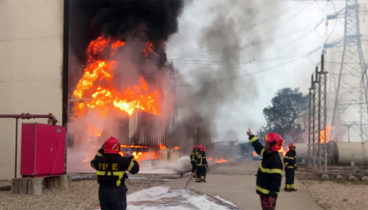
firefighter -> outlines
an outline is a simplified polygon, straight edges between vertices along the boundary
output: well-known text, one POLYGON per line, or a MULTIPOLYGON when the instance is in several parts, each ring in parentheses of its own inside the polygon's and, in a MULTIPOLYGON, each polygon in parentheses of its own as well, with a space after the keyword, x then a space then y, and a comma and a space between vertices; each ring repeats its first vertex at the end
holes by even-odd
POLYGON ((196 169, 196 165, 195 156, 196 156, 198 152, 197 148, 198 149, 197 145, 195 145, 194 144, 193 149, 190 156, 192 168, 192 173, 194 173, 196 169))
POLYGON ((289 145, 289 150, 286 154, 284 158, 285 172, 286 178, 285 187, 285 191, 289 192, 296 191, 297 191, 294 187, 294 170, 297 170, 296 158, 296 154, 294 142, 289 145))
POLYGON ((206 179, 206 167, 208 167, 207 161, 206 160, 205 147, 201 145, 198 145, 199 152, 198 153, 196 156, 196 167, 197 171, 196 176, 196 182, 206 182, 205 177, 206 179))
POLYGON ((261 203, 263 210, 274 210, 276 206, 276 202, 281 183, 283 168, 282 162, 280 157, 278 151, 281 147, 283 143, 283 139, 279 134, 275 133, 270 133, 264 136, 266 141, 264 148, 257 138, 257 137, 252 134, 250 128, 247 132, 250 142, 258 154, 263 157, 262 161, 259 167, 257 174, 256 189, 256 193, 260 195, 261 203))
POLYGON ((99 184, 99 198, 101 210, 126 210, 127 205, 126 198, 127 187, 125 186, 126 172, 127 171, 132 174, 138 173, 139 169, 139 165, 131 154, 128 154, 123 157, 119 154, 120 150, 120 145, 117 139, 113 137, 109 137, 104 143, 103 148, 98 151, 95 157, 91 162, 91 166, 96 170, 97 176, 97 180, 99 184))

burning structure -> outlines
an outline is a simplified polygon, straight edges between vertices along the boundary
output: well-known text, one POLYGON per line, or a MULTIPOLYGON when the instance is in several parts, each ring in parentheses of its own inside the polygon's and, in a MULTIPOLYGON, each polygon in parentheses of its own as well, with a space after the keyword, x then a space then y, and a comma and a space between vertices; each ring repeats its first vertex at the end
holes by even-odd
MULTIPOLYGON (((165 148, 168 143, 169 120, 173 117, 172 105, 173 101, 170 76, 174 70, 166 62, 165 43, 169 36, 177 31, 177 18, 181 11, 183 4, 182 0, 176 1, 115 1, 71 1, 70 10, 70 32, 69 91, 69 111, 68 136, 71 155, 77 156, 87 162, 89 158, 93 158, 94 153, 109 136, 117 137, 125 150, 134 151, 133 155, 138 158, 143 157, 143 153, 153 150, 159 150, 165 148)), ((157 154, 153 154, 145 157, 155 159, 157 154)))

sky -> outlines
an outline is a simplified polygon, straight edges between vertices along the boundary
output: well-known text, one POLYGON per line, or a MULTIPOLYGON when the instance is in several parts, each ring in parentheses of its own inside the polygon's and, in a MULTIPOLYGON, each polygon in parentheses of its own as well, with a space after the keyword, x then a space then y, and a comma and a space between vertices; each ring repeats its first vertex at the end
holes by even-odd
MULTIPOLYGON (((214 78, 214 85, 224 81, 235 87, 223 90, 234 96, 220 101, 213 120, 216 125, 216 134, 212 141, 227 140, 225 134, 230 129, 235 130, 241 140, 246 139, 246 133, 248 126, 255 134, 261 126, 267 125, 261 111, 271 104, 271 100, 277 90, 285 87, 298 88, 306 95, 310 86, 310 77, 320 60, 323 44, 341 38, 344 32, 344 19, 330 20, 327 26, 325 18, 327 14, 331 14, 344 8, 345 1, 336 1, 328 3, 324 1, 281 1, 259 0, 233 0, 229 1, 215 0, 188 0, 182 14, 179 19, 179 31, 170 38, 167 44, 167 53, 168 59, 185 76, 181 77, 194 89, 202 82, 199 78, 206 77, 214 78), (225 54, 230 51, 235 58, 228 61, 218 54, 225 54), (234 72, 223 71, 225 63, 234 68, 234 72), (243 46, 240 50, 238 46, 243 46), (211 36, 212 31, 215 35, 211 36)), ((365 20, 361 20, 362 33, 367 34, 368 15, 365 20)), ((361 0, 359 4, 365 4, 368 10, 368 0, 361 0)), ((368 46, 363 46, 366 56, 368 46)))

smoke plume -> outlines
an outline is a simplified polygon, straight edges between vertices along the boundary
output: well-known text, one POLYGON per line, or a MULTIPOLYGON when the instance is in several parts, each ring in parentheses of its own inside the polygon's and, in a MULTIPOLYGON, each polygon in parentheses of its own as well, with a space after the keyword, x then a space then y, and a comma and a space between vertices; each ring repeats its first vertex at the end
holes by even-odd
MULTIPOLYGON (((260 45, 247 49, 241 51, 241 46, 252 41, 256 41, 266 30, 268 26, 259 26, 249 30, 243 30, 248 26, 269 15, 278 5, 268 1, 250 0, 248 1, 236 0, 230 1, 211 1, 211 6, 207 8, 213 16, 211 22, 202 28, 195 47, 184 50, 176 54, 168 56, 174 60, 184 60, 188 62, 195 62, 199 63, 197 70, 186 72, 181 78, 180 75, 176 83, 183 84, 182 80, 189 79, 193 85, 186 90, 178 90, 178 107, 181 112, 180 119, 177 128, 177 133, 176 137, 177 141, 190 141, 203 144, 208 147, 211 147, 211 139, 223 140, 227 138, 225 134, 226 129, 219 135, 216 124, 216 120, 226 121, 232 114, 236 117, 241 117, 241 113, 236 110, 237 104, 244 106, 251 103, 258 93, 257 86, 257 78, 252 76, 244 77, 241 81, 236 78, 241 74, 243 75, 251 69, 246 65, 239 65, 244 60, 248 60, 261 57, 264 46, 260 45), (206 133, 207 138, 197 140, 198 133, 187 131, 189 127, 195 127, 199 128, 201 132, 206 133), (263 17, 257 16, 260 10, 262 10, 263 17)), ((180 31, 184 31, 191 30, 189 28, 181 28, 180 31)), ((272 36, 273 31, 268 34, 268 36, 272 36)), ((179 41, 174 38, 175 42, 179 41)))

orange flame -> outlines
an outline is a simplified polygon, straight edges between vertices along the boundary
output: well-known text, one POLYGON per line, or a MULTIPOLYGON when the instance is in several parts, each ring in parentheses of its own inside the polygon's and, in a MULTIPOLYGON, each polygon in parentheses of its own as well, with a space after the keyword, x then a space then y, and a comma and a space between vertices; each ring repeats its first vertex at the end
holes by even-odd
POLYGON ((321 144, 324 144, 325 142, 325 138, 326 140, 327 138, 326 143, 329 143, 330 139, 330 132, 332 129, 332 127, 330 126, 326 126, 326 131, 327 135, 325 137, 325 131, 323 130, 320 131, 320 134, 321 144))
POLYGON ((278 151, 279 153, 283 153, 283 156, 285 156, 287 151, 286 152, 282 146, 278 151))
POLYGON ((253 156, 256 157, 259 155, 255 152, 257 151, 253 151, 253 156))
POLYGON ((148 148, 148 146, 133 145, 123 145, 123 144, 119 146, 122 148, 148 148))
POLYGON ((212 161, 212 157, 210 157, 209 156, 208 161, 212 161))
MULTIPOLYGON (((72 95, 78 99, 89 97, 92 100, 85 103, 80 103, 75 105, 76 112, 76 116, 80 116, 85 110, 86 106, 91 109, 98 109, 101 114, 106 115, 109 105, 129 114, 131 116, 135 109, 140 109, 153 114, 159 114, 158 108, 157 91, 149 91, 147 82, 140 76, 139 85, 134 85, 121 91, 113 88, 112 83, 114 77, 112 73, 116 68, 116 63, 112 58, 117 50, 125 45, 125 43, 120 41, 113 41, 109 38, 104 38, 101 36, 95 40, 90 42, 87 50, 88 56, 88 63, 84 71, 83 77, 79 81, 76 88, 72 95), (106 55, 105 50, 111 52, 110 55, 106 55)), ((157 54, 152 49, 152 43, 147 43, 146 47, 143 51, 147 57, 149 53, 157 54)))
POLYGON ((167 147, 161 143, 158 145, 160 146, 160 150, 165 149, 167 149, 167 147))
POLYGON ((179 147, 178 146, 174 146, 175 151, 176 150, 179 150, 179 147))
POLYGON ((98 137, 101 136, 102 130, 102 128, 97 127, 93 124, 91 123, 87 123, 88 131, 87 129, 87 134, 90 136, 98 137))
POLYGON ((88 156, 86 159, 81 162, 87 162, 89 160, 88 156))
POLYGON ((216 163, 221 163, 228 162, 228 161, 222 158, 220 159, 215 159, 216 163))

